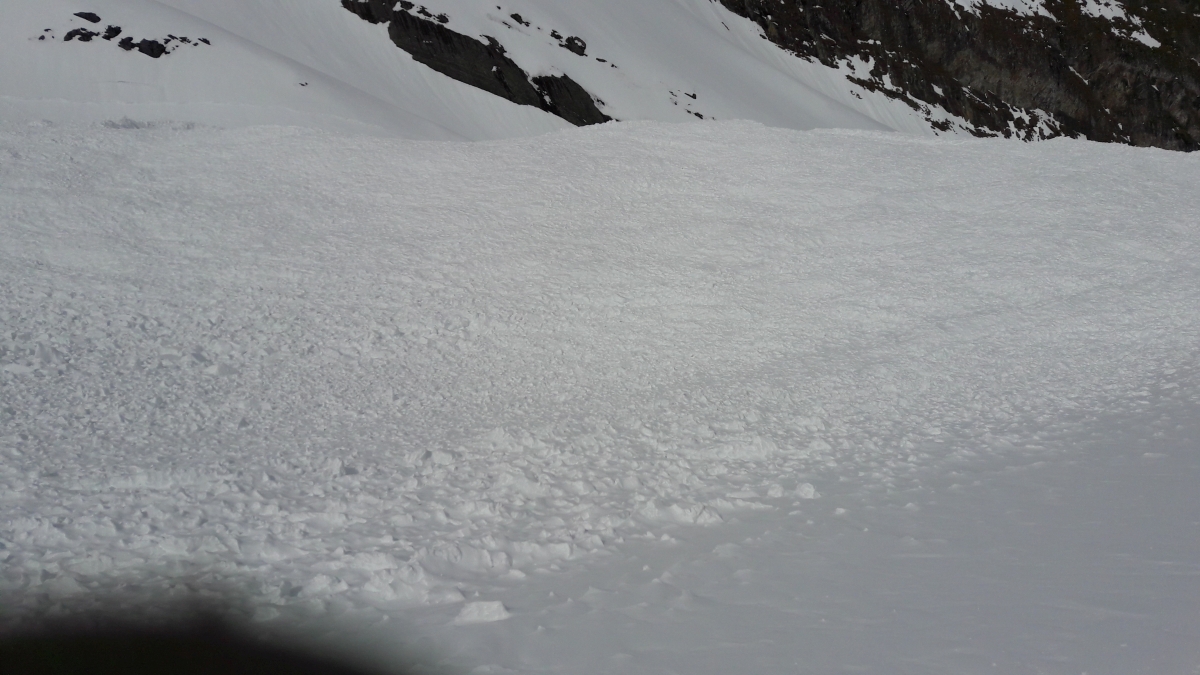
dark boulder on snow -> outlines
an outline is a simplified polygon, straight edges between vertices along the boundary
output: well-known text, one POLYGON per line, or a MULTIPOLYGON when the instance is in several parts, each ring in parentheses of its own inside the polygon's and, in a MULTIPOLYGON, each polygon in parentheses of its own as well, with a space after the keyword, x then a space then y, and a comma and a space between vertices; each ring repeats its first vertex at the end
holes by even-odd
MULTIPOLYGON (((921 110, 937 105, 966 121, 972 134, 1028 139, 1063 136, 1189 151, 1200 149, 1200 19, 1195 0, 1122 0, 1125 16, 1111 19, 1090 15, 1078 0, 1043 0, 1047 15, 1028 15, 984 5, 969 12, 945 0, 811 0, 720 0, 728 9, 759 24, 766 38, 802 57, 832 66, 856 65, 852 81, 921 110)), ((945 123, 928 118, 934 128, 945 123)))
POLYGON ((580 56, 586 56, 586 43, 580 38, 576 36, 569 36, 564 39, 561 46, 580 56))
POLYGON ((92 38, 98 36, 100 33, 81 28, 70 30, 63 38, 64 42, 70 41, 77 39, 82 42, 90 42, 92 38))
POLYGON ((128 36, 118 41, 118 46, 127 51, 131 51, 136 49, 141 53, 154 58, 158 58, 167 53, 167 49, 165 45, 155 40, 144 39, 135 43, 133 38, 128 36))
POLYGON ((165 45, 156 40, 144 39, 137 43, 136 47, 139 52, 153 58, 158 58, 165 54, 167 50, 165 45))
POLYGON ((569 36, 564 38, 557 30, 551 30, 550 34, 552 38, 558 41, 560 46, 578 55, 582 56, 586 56, 586 42, 577 36, 569 36))
POLYGON ((602 123, 611 119, 600 111, 594 98, 581 86, 566 76, 547 76, 532 78, 506 54, 504 47, 492 37, 486 42, 449 30, 439 18, 427 19, 409 12, 415 5, 408 2, 395 3, 390 0, 341 0, 345 8, 371 23, 386 23, 393 43, 411 55, 414 60, 452 78, 519 104, 537 107, 577 125, 602 123))
POLYGON ((90 12, 78 12, 73 15, 80 18, 93 23, 98 23, 102 20, 97 14, 90 12))

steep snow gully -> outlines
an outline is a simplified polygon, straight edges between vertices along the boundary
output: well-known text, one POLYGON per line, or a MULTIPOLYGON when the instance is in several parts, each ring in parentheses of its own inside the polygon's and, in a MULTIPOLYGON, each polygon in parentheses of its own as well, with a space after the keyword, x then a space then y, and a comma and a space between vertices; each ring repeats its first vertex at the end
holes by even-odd
POLYGON ((1200 326, 1200 165, 1194 156, 1078 142, 945 141, 869 131, 787 131, 745 122, 612 124, 482 144, 410 141, 277 127, 231 129, 128 122, 92 126, 4 123, 0 140, 0 618, 9 623, 104 605, 130 612, 167 598, 238 592, 257 626, 308 625, 381 654, 399 633, 444 646, 435 663, 476 672, 1197 672, 1196 522, 1197 330, 1200 326))

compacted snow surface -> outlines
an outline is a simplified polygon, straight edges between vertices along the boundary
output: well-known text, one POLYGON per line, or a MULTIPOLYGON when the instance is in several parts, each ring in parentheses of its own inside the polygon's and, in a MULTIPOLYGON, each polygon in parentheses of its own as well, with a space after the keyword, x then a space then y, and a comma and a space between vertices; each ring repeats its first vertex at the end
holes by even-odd
POLYGON ((1200 299, 1200 157, 1080 142, 943 141, 864 131, 786 131, 745 123, 624 123, 488 143, 410 141, 275 127, 226 129, 126 121, 105 125, 3 124, 0 133, 0 618, 9 624, 99 607, 136 613, 173 598, 236 594, 256 627, 305 627, 344 647, 388 657, 397 644, 421 643, 433 672, 1200 673, 1200 517, 1196 363, 1200 299))

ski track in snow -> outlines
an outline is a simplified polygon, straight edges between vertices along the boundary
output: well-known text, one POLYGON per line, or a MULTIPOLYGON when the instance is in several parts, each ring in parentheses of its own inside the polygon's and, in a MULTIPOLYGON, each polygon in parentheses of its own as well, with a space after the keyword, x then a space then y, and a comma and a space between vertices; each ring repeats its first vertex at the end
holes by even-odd
MULTIPOLYGON (((1196 402, 1200 163, 1191 155, 1078 142, 934 141, 873 132, 775 130, 748 123, 675 125, 636 122, 477 145, 355 137, 289 128, 120 128, 9 124, 0 128, 0 452, 0 605, 9 621, 108 601, 129 604, 233 589, 246 597, 256 618, 387 614, 420 605, 457 602, 497 579, 512 582, 691 526, 714 526, 748 511, 812 511, 824 486, 854 479, 883 495, 927 473, 999 458, 1017 465, 1065 451, 1114 410, 1141 410, 1154 398, 1196 402)), ((505 608, 482 604, 463 609, 462 623, 507 616, 505 608)))

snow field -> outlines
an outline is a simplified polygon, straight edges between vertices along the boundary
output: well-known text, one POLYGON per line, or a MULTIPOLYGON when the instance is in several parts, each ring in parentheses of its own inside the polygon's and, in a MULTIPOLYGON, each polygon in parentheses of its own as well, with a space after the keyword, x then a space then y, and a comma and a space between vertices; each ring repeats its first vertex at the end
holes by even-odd
POLYGON ((630 123, 489 143, 416 142, 267 127, 233 130, 163 125, 58 126, 9 124, 0 129, 0 284, 7 290, 0 301, 0 602, 8 620, 109 602, 122 606, 199 593, 239 592, 261 621, 306 617, 384 618, 416 607, 467 602, 452 621, 469 626, 516 612, 476 594, 613 554, 632 541, 667 545, 689 526, 725 527, 747 514, 776 512, 818 522, 834 515, 820 494, 847 480, 887 495, 929 474, 985 460, 1023 464, 1063 452, 1118 410, 1136 410, 1151 398, 1194 404, 1197 327, 1197 159, 1165 152, 1074 142, 933 141, 873 132, 773 130, 749 123, 681 125, 630 123))

